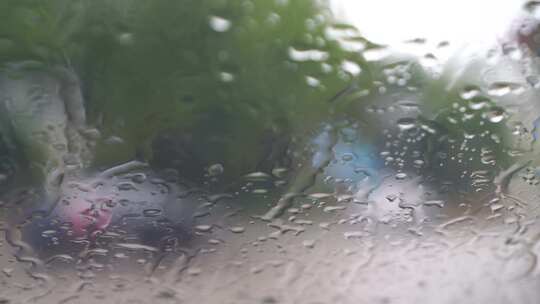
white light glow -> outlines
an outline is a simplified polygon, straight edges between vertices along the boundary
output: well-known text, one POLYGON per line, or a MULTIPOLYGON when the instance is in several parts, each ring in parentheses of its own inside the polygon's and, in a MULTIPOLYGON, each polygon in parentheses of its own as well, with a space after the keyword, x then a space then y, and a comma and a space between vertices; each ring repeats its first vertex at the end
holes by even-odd
POLYGON ((392 45, 415 38, 424 38, 432 42, 449 41, 454 44, 473 43, 492 41, 507 31, 511 23, 518 14, 523 2, 519 0, 330 0, 332 8, 336 15, 355 25, 369 39, 375 42, 392 45))

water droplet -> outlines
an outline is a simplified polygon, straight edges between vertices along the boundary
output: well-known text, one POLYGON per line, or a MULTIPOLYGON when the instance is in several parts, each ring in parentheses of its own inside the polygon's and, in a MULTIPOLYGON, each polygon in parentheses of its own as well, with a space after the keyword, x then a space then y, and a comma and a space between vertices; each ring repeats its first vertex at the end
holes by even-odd
POLYGON ((488 89, 488 94, 489 94, 493 96, 499 96, 497 97, 503 96, 515 91, 518 91, 521 86, 519 84, 504 82, 498 82, 491 84, 488 89))
POLYGON ((209 239, 207 242, 212 245, 218 245, 222 243, 223 242, 217 239, 209 239))
POLYGON ((478 86, 474 85, 468 85, 463 88, 460 94, 461 98, 465 100, 469 100, 475 97, 479 96, 480 92, 481 94, 481 90, 478 86))
POLYGON ((118 190, 122 191, 126 191, 137 190, 137 188, 133 182, 121 182, 116 185, 118 189, 118 190))
POLYGON ((230 227, 229 230, 234 233, 243 233, 245 231, 245 227, 240 226, 236 226, 234 227, 230 227))
POLYGON ((328 213, 346 209, 346 206, 328 206, 324 208, 323 211, 328 213))
POLYGON ((320 80, 319 80, 316 78, 310 76, 306 76, 306 83, 310 86, 312 87, 316 87, 320 85, 320 80))
POLYGON ((264 181, 272 179, 270 178, 272 177, 268 174, 263 172, 255 172, 244 176, 245 179, 249 181, 264 181))
POLYGON ((207 169, 209 175, 212 176, 218 176, 224 173, 224 169, 223 165, 219 164, 214 164, 210 166, 209 165, 208 171, 207 169))
POLYGON ((125 32, 127 33, 122 33, 117 36, 117 40, 119 44, 126 46, 132 45, 134 42, 134 35, 131 33, 129 33, 125 32))
POLYGON ((121 252, 119 253, 114 254, 114 257, 118 259, 125 259, 130 257, 124 253, 121 252))
POLYGON ((117 243, 116 246, 120 248, 131 250, 141 250, 153 252, 158 252, 159 250, 158 248, 146 245, 135 243, 117 243))
POLYGON ((257 189, 253 189, 251 192, 251 193, 256 194, 266 194, 270 191, 267 189, 263 188, 259 188, 257 189))
POLYGON ((503 45, 503 53, 505 54, 511 59, 515 61, 517 61, 521 60, 524 56, 524 54, 522 50, 518 47, 514 45, 509 45, 503 45))
POLYGON ((305 61, 324 61, 328 59, 330 55, 326 52, 314 49, 304 50, 299 50, 292 47, 290 47, 289 50, 289 57, 294 61, 304 62, 305 61))
POLYGON ((314 248, 315 246, 316 241, 314 240, 304 240, 302 243, 303 246, 310 249, 314 248))
POLYGON ((46 238, 50 238, 56 234, 58 232, 55 230, 46 230, 41 233, 42 237, 46 238))
POLYGON ((193 276, 197 276, 201 274, 202 273, 202 269, 200 268, 194 267, 190 267, 187 271, 188 275, 193 276))
POLYGON ((526 11, 536 18, 539 18, 540 16, 540 2, 536 0, 532 0, 534 1, 529 1, 524 4, 523 7, 525 11, 526 11))
POLYGON ((491 204, 490 207, 490 208, 492 212, 496 212, 504 208, 504 205, 499 203, 495 204, 491 204))
POLYGON ((322 199, 327 198, 332 196, 332 194, 330 193, 311 193, 313 194, 309 194, 309 197, 313 199, 322 199))
POLYGON ((160 215, 162 211, 163 210, 157 209, 146 209, 143 211, 143 215, 146 217, 155 217, 160 215))
POLYGON ((217 32, 224 32, 228 31, 231 27, 232 25, 231 21, 221 17, 217 16, 210 16, 209 20, 209 24, 212 29, 217 32))
POLYGON ((401 173, 397 173, 395 176, 396 179, 399 180, 403 180, 407 178, 407 174, 406 173, 400 172, 401 173))
POLYGON ((14 270, 13 268, 4 268, 2 269, 2 273, 4 273, 7 277, 11 277, 12 274, 14 270))
POLYGON ((424 207, 425 206, 435 206, 443 209, 445 202, 441 200, 430 200, 423 202, 424 207))
POLYGON ((416 127, 416 119, 412 118, 402 118, 398 120, 397 123, 398 126, 401 131, 406 131, 412 129, 416 127))
POLYGON ((503 108, 497 107, 492 107, 489 112, 486 113, 486 116, 489 121, 493 123, 499 123, 504 120, 505 116, 505 113, 503 108))
POLYGON ((489 105, 490 100, 488 98, 481 96, 476 96, 470 99, 468 104, 470 109, 475 110, 480 110, 489 105))
POLYGON ((414 160, 413 163, 416 168, 422 168, 424 166, 425 162, 424 160, 418 159, 416 160, 414 160))
POLYGON ((117 136, 110 136, 109 138, 105 139, 104 143, 108 145, 120 145, 124 143, 124 140, 121 138, 117 136))
POLYGON ((133 175, 132 174, 131 180, 136 183, 140 184, 145 182, 147 178, 146 174, 142 173, 137 173, 133 175))
POLYGON ((365 60, 370 61, 380 61, 384 59, 386 57, 390 55, 390 51, 385 47, 376 47, 374 48, 368 49, 364 51, 363 52, 363 53, 365 60))
POLYGON ((344 235, 345 239, 359 239, 368 235, 368 233, 363 231, 351 231, 347 232, 344 232, 344 235))
POLYGON ((233 74, 226 72, 222 72, 219 74, 221 81, 228 83, 234 81, 235 78, 233 74))
POLYGON ((94 128, 89 128, 81 131, 81 134, 85 137, 90 140, 97 140, 101 138, 101 133, 98 129, 94 128))
POLYGON ((281 178, 285 177, 285 176, 288 171, 288 169, 286 168, 281 168, 277 167, 279 168, 275 168, 272 170, 272 174, 276 177, 281 178))
POLYGON ((194 227, 196 231, 201 232, 210 232, 212 230, 212 226, 210 225, 198 225, 194 227))
POLYGON ((360 74, 362 70, 358 64, 354 62, 346 60, 342 63, 341 68, 346 72, 352 75, 352 76, 356 76, 360 74))
POLYGON ((346 153, 342 156, 342 160, 345 162, 348 162, 354 159, 354 154, 350 153, 346 153))

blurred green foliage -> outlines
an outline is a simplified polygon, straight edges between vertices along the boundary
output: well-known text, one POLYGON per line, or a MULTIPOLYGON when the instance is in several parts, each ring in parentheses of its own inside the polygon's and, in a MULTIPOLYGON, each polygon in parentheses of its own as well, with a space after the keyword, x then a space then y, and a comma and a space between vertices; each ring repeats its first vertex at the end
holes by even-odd
POLYGON ((90 125, 96 126, 102 133, 102 139, 97 146, 95 164, 105 166, 124 161, 141 154, 148 160, 167 157, 153 157, 156 136, 164 133, 181 140, 182 153, 173 149, 168 153, 187 155, 186 165, 196 171, 216 163, 223 164, 227 176, 237 176, 256 169, 266 158, 275 156, 272 145, 287 145, 293 134, 302 134, 321 121, 344 117, 364 121, 366 135, 374 143, 382 128, 388 128, 388 118, 367 114, 365 104, 381 101, 379 87, 386 87, 387 96, 402 98, 410 94, 423 108, 419 124, 435 126, 437 132, 425 139, 425 155, 427 163, 437 167, 442 150, 448 157, 446 174, 451 177, 459 176, 468 165, 471 171, 487 168, 477 157, 482 148, 490 149, 500 162, 498 166, 506 166, 508 148, 504 145, 508 132, 504 123, 494 124, 486 120, 485 111, 495 107, 496 101, 488 100, 482 110, 470 110, 470 101, 461 97, 463 86, 447 87, 452 78, 444 76, 434 80, 415 59, 405 58, 391 62, 366 62, 361 52, 344 47, 331 31, 354 32, 352 41, 374 49, 381 47, 369 42, 352 26, 335 22, 324 1, 310 0, 49 0, 0 0, 0 63, 28 60, 35 60, 51 66, 63 65, 72 67, 81 78, 90 125), (411 65, 407 88, 384 83, 385 71, 393 65, 411 65), (361 71, 358 75, 346 72, 343 66, 344 62, 356 64, 361 71), (462 153, 460 146, 466 142, 472 151, 462 153), (317 52, 319 58, 310 57, 309 52, 317 52), (482 134, 495 134, 501 141, 482 134), (107 140, 113 137, 121 140, 107 140))
POLYGON ((90 122, 99 126, 105 138, 112 135, 120 137, 124 142, 113 147, 102 143, 97 150, 97 164, 109 164, 133 157, 136 149, 142 149, 147 157, 151 158, 150 142, 160 132, 167 130, 189 135, 191 151, 205 163, 221 162, 233 173, 252 169, 265 152, 261 134, 279 137, 310 125, 328 115, 330 98, 353 82, 370 84, 368 68, 360 53, 344 50, 337 41, 325 33, 333 21, 324 4, 313 0, 249 0, 237 1, 215 0, 163 0, 153 1, 131 0, 0 0, 0 62, 35 59, 51 65, 60 64, 73 66, 82 79, 90 122), (328 55, 325 60, 293 60, 290 53, 295 50, 316 50, 328 55), (345 60, 354 62, 366 70, 356 79, 339 68, 345 60), (211 23, 216 20, 226 24, 226 29, 213 28, 211 23), (309 86, 307 77, 313 77, 318 84, 309 86))

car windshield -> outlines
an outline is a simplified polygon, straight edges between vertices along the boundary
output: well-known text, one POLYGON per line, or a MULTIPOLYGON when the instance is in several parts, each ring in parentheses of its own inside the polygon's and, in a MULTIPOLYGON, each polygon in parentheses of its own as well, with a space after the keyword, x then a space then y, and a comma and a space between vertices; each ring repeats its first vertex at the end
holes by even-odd
POLYGON ((0 0, 0 304, 31 303, 228 303, 363 304, 540 303, 540 157, 538 143, 540 121, 540 1, 343 0, 0 0))

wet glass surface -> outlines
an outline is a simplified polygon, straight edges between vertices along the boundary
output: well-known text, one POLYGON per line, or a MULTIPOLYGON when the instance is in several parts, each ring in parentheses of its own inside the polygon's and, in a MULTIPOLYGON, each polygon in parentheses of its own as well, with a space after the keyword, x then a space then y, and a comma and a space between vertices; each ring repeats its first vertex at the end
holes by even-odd
POLYGON ((540 302, 540 160, 538 143, 540 115, 540 2, 439 1, 267 0, 164 0, 22 1, 0 0, 0 299, 0 303, 278 303, 500 303, 535 304, 540 302))

